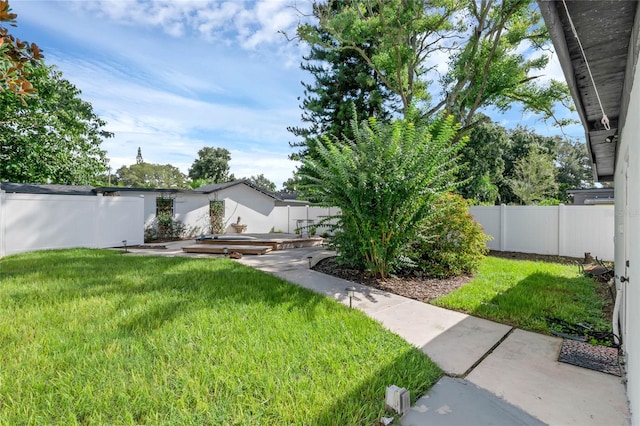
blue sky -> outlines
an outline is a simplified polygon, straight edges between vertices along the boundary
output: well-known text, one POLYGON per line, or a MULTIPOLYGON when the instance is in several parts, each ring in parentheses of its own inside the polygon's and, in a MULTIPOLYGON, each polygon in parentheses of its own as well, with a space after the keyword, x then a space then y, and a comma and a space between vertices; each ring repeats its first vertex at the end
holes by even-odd
MULTIPOLYGON (((205 146, 224 147, 231 152, 230 168, 237 178, 262 173, 278 185, 291 176, 297 164, 287 159, 291 151, 288 142, 295 140, 286 127, 300 125, 299 97, 303 97, 302 81, 310 78, 298 68, 306 47, 287 41, 280 31, 293 33, 300 16, 298 11, 309 12, 309 0, 206 1, 202 0, 150 1, 119 0, 99 1, 54 1, 12 0, 11 7, 18 16, 18 27, 11 31, 22 39, 37 43, 44 51, 46 64, 58 66, 66 78, 82 90, 82 98, 92 104, 96 113, 108 122, 107 129, 116 135, 103 143, 113 171, 121 166, 134 164, 138 146, 146 162, 175 165, 185 173, 197 157, 197 151, 205 146)), ((504 115, 490 114, 494 120, 508 127, 523 124, 549 135, 560 133, 556 129, 516 110, 504 115)), ((545 71, 545 78, 562 79, 562 72, 554 60, 545 71)), ((564 130, 569 135, 582 138, 584 133, 579 125, 564 130)))

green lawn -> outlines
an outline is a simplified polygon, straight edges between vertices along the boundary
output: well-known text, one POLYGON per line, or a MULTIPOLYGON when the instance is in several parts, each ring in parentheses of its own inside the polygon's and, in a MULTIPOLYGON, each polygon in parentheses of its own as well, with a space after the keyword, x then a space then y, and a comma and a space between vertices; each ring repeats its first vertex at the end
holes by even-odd
POLYGON ((582 322, 594 325, 600 330, 611 330, 610 319, 603 317, 602 310, 605 301, 598 291, 599 284, 592 279, 579 274, 576 266, 553 263, 514 260, 488 256, 471 282, 446 296, 437 299, 431 302, 439 306, 460 311, 499 322, 513 325, 522 329, 546 333, 551 332, 544 318, 549 317, 557 318, 574 324, 582 322))
POLYGON ((440 369, 419 351, 360 312, 266 274, 224 259, 141 257, 104 250, 58 250, 15 255, 0 259, 0 424, 282 424, 372 424, 384 414, 384 393, 386 385, 395 384, 409 389, 413 397, 424 394, 441 375, 440 369))

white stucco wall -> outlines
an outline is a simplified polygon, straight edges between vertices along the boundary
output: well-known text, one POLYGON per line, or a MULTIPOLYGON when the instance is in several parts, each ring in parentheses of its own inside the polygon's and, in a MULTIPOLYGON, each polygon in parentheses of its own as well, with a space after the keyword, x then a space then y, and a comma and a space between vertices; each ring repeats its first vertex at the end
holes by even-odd
POLYGON ((240 217, 240 223, 248 226, 245 232, 250 233, 262 233, 269 232, 272 225, 270 218, 273 215, 275 207, 275 200, 272 198, 243 184, 239 184, 225 189, 218 192, 218 200, 223 200, 225 203, 225 209, 224 224, 226 233, 235 233, 235 229, 230 225, 237 222, 238 217, 240 217))
MULTIPOLYGON (((152 191, 122 191, 120 195, 124 198, 144 196, 144 226, 154 225, 156 210, 156 199, 161 196, 169 197, 174 199, 174 218, 182 222, 186 225, 188 235, 194 236, 202 234, 209 234, 210 230, 209 215, 209 201, 216 200, 224 202, 224 217, 225 233, 232 234, 237 232, 231 225, 240 217, 241 223, 247 225, 245 233, 268 233, 272 231, 290 233, 294 233, 298 224, 305 226, 313 221, 316 225, 322 217, 336 213, 338 209, 332 209, 301 205, 288 206, 284 205, 276 205, 277 201, 273 198, 244 184, 238 184, 212 194, 190 193, 182 192, 171 194, 152 191)), ((317 232, 322 233, 323 229, 318 227, 317 232)))
MULTIPOLYGON (((294 233, 298 225, 306 226, 312 221, 317 224, 322 217, 335 213, 336 209, 308 206, 279 206, 274 199, 245 185, 236 185, 218 192, 218 199, 225 201, 225 215, 224 220, 226 233, 236 233, 231 223, 236 223, 238 217, 242 218, 240 224, 247 224, 246 233, 268 233, 272 231, 290 233, 294 233)), ((319 228, 318 233, 323 232, 319 228)))
POLYGON ((627 390, 632 416, 631 425, 640 425, 640 272, 640 202, 640 66, 636 64, 629 104, 624 126, 620 132, 615 177, 615 190, 616 210, 615 225, 616 273, 618 277, 626 276, 629 280, 624 283, 617 279, 617 285, 623 292, 622 310, 620 315, 622 324, 624 350, 626 354, 627 378, 627 390))

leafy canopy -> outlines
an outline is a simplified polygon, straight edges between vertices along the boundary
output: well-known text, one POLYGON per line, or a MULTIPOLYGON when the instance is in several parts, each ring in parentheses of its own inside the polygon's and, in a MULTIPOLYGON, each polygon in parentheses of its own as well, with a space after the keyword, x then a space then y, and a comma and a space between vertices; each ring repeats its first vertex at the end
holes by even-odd
POLYGON ((222 183, 235 179, 229 173, 229 166, 228 162, 232 159, 230 153, 227 149, 223 148, 204 147, 198 151, 198 157, 194 162, 189 170, 189 177, 193 180, 197 180, 201 179, 205 180, 209 183, 222 183))
POLYGON ((515 165, 515 174, 514 178, 508 180, 509 185, 516 196, 526 205, 535 204, 554 196, 557 190, 557 183, 555 179, 555 170, 552 156, 541 151, 538 147, 534 147, 527 156, 517 161, 515 165))
MULTIPOLYGON (((288 131, 303 139, 289 144, 293 147, 301 147, 299 151, 292 154, 290 158, 297 160, 309 154, 313 155, 315 139, 323 135, 339 138, 352 138, 350 122, 353 116, 354 109, 359 117, 374 117, 382 121, 388 121, 390 114, 385 102, 394 96, 382 83, 374 71, 358 52, 352 49, 337 49, 330 32, 318 25, 313 25, 313 30, 322 42, 310 44, 310 52, 302 58, 301 69, 311 74, 313 78, 311 82, 302 82, 304 89, 304 98, 300 104, 304 126, 288 127, 288 131)), ((316 4, 313 10, 314 16, 319 20, 326 14, 337 15, 352 2, 348 0, 339 0, 323 5, 316 4)), ((379 40, 372 37, 364 37, 356 42, 358 47, 368 55, 372 55, 379 40)))
POLYGON ((106 153, 99 147, 104 139, 113 135, 104 129, 106 123, 95 114, 91 105, 80 98, 81 92, 71 83, 62 77, 62 73, 54 67, 25 65, 37 94, 27 98, 8 90, 0 91, 0 174, 0 179, 27 183, 92 184, 100 174, 107 171, 106 153))
POLYGON ((276 184, 270 180, 262 174, 251 176, 247 180, 259 187, 272 192, 276 191, 276 184))
POLYGON ((456 157, 465 139, 455 140, 459 126, 452 116, 441 117, 428 124, 416 124, 416 114, 410 113, 406 119, 397 119, 390 124, 380 123, 373 117, 359 125, 355 118, 352 122, 353 140, 339 140, 326 137, 318 141, 316 158, 307 157, 303 161, 298 188, 303 194, 325 206, 336 206, 342 211, 337 220, 335 239, 341 260, 357 267, 363 267, 378 276, 388 276, 406 245, 415 239, 419 224, 433 212, 432 201, 440 194, 453 188, 457 168, 456 157))
POLYGON ((169 188, 183 189, 188 187, 188 179, 178 168, 170 164, 162 165, 142 162, 134 164, 130 166, 123 166, 116 172, 119 185, 130 187, 169 188))
POLYGON ((556 81, 540 82, 536 73, 545 67, 549 58, 548 49, 549 35, 533 0, 492 0, 479 2, 475 0, 355 0, 346 3, 338 12, 331 6, 335 2, 315 3, 319 25, 301 24, 298 28, 298 36, 312 46, 321 46, 327 49, 356 52, 375 73, 380 82, 401 101, 396 108, 406 114, 417 102, 428 116, 440 111, 454 114, 463 126, 463 131, 478 124, 474 116, 479 109, 490 106, 507 109, 514 103, 520 103, 524 109, 538 113, 547 118, 556 119, 555 108, 558 102, 570 107, 571 99, 566 84, 556 81), (450 58, 447 70, 439 70, 442 56, 450 58), (376 42, 368 49, 362 48, 371 40, 376 42))
MULTIPOLYGON (((24 102, 24 98, 33 95, 36 91, 31 82, 29 76, 29 65, 34 66, 42 65, 42 61, 43 57, 42 52, 35 43, 29 43, 15 38, 4 25, 0 25, 0 91, 8 90, 15 94, 24 102)), ((0 23, 7 23, 12 26, 16 26, 16 22, 17 14, 11 12, 8 0, 0 0, 0 23)))

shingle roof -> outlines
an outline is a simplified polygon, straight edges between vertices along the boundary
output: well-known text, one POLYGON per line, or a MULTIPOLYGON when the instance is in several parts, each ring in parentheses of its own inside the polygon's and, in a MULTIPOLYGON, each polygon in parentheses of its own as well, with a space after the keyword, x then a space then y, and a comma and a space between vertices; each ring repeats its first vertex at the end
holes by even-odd
POLYGON ((0 189, 1 189, 8 193, 42 194, 76 195, 96 196, 96 193, 93 187, 88 185, 71 185, 49 184, 33 184, 23 183, 1 182, 0 185, 0 189))

